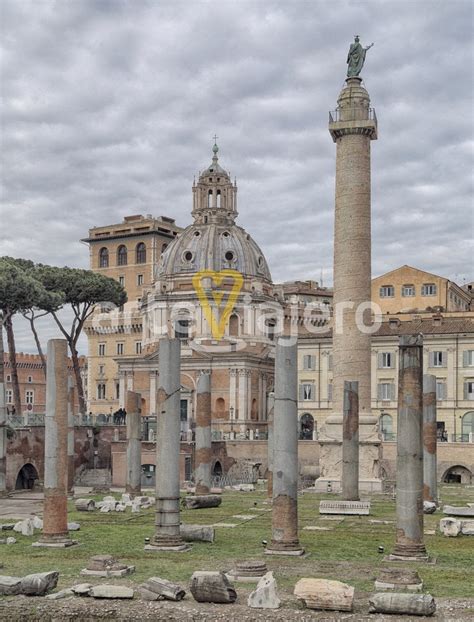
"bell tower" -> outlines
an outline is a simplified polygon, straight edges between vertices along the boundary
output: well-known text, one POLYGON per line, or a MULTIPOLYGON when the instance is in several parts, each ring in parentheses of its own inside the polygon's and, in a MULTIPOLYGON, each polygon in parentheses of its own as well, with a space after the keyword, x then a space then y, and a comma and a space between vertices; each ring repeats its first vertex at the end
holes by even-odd
MULTIPOLYGON (((218 153, 219 149, 215 141, 212 150, 213 152, 212 163, 206 170, 200 173, 198 182, 193 182, 193 206, 192 215, 196 224, 233 224, 238 214, 237 209, 237 187, 236 182, 232 183, 229 173, 221 167, 218 161, 218 153)), ((217 135, 213 139, 217 141, 217 135)))

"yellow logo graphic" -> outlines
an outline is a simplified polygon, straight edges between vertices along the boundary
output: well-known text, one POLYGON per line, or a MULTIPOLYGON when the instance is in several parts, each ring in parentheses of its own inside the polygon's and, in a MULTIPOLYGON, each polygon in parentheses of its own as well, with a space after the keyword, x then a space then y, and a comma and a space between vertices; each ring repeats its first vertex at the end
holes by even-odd
POLYGON ((207 321, 211 329, 211 334, 214 339, 219 340, 223 338, 227 322, 234 307, 243 284, 243 276, 238 271, 230 269, 226 269, 221 271, 204 270, 196 273, 192 280, 193 286, 197 294, 207 321), (203 288, 203 279, 211 279, 218 287, 222 285, 224 279, 228 279, 232 281, 232 286, 227 299, 222 313, 218 313, 224 297, 225 291, 215 291, 203 288), (217 318, 214 314, 212 302, 216 304, 217 318), (212 294, 212 299, 208 298, 208 293, 212 294))

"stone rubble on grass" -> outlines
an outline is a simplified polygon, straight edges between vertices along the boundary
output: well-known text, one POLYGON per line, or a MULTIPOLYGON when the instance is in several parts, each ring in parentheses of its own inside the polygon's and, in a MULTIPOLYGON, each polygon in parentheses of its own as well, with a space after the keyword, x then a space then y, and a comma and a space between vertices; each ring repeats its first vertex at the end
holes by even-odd
POLYGON ((0 576, 0 595, 25 595, 42 596, 56 587, 58 580, 59 572, 55 571, 50 572, 36 573, 22 577, 0 576))
POLYGON ((135 566, 128 566, 119 562, 111 555, 94 555, 91 559, 87 567, 80 572, 82 576, 114 577, 121 577, 133 573, 135 570, 135 566))
POLYGON ((25 536, 34 536, 34 528, 33 519, 27 518, 18 522, 14 525, 13 530, 25 536))
POLYGON ((447 517, 440 520, 439 528, 443 535, 450 537, 454 537, 458 536, 461 531, 461 521, 451 517, 447 517))
POLYGON ((261 609, 278 609, 281 603, 277 593, 277 584, 272 572, 270 571, 265 574, 259 581, 255 590, 249 595, 247 603, 249 607, 261 609))
POLYGON ((474 517, 474 507, 469 506, 453 506, 445 505, 443 508, 443 513, 448 515, 474 517))
POLYGON ((121 503, 127 506, 130 504, 131 504, 132 500, 131 495, 128 493, 123 493, 121 499, 121 503))
POLYGON ((461 533, 464 535, 474 535, 474 520, 461 520, 461 533))
POLYGON ((60 591, 49 594, 44 598, 52 600, 57 600, 69 597, 73 597, 74 593, 72 589, 70 588, 65 588, 67 589, 60 590, 60 591))
POLYGON ((184 589, 179 585, 158 577, 152 577, 139 586, 139 592, 144 600, 153 601, 164 599, 174 601, 181 601, 184 597, 186 593, 184 589))
POLYGON ((378 593, 370 597, 369 602, 369 613, 382 613, 408 615, 430 616, 434 614, 436 607, 435 600, 431 595, 427 594, 391 593, 378 593))
POLYGON ((78 511, 89 511, 87 512, 93 511, 96 509, 96 505, 94 500, 89 498, 80 498, 75 500, 75 509, 78 511))
POLYGON ((68 531, 76 531, 80 530, 80 524, 76 522, 68 522, 68 531))
POLYGON ((0 531, 13 530, 15 525, 15 523, 9 523, 7 524, 1 524, 0 527, 0 531))
POLYGON ((197 571, 192 574, 190 585, 190 590, 194 599, 198 602, 223 603, 231 603, 235 602, 237 595, 235 590, 232 585, 223 572, 215 571, 197 571))
POLYGON ((294 595, 305 603, 306 607, 310 609, 344 611, 353 611, 354 587, 338 581, 314 578, 302 578, 296 584, 294 590, 294 595))
POLYGON ((37 516, 36 515, 32 517, 33 527, 36 529, 43 529, 43 520, 37 516))
POLYGON ((117 503, 115 507, 115 511, 118 512, 125 512, 126 508, 126 506, 125 505, 121 503, 117 503))
POLYGON ((132 513, 139 513, 141 509, 141 505, 139 500, 135 499, 131 502, 131 509, 132 513))
POLYGON ((71 589, 74 594, 80 596, 89 596, 93 585, 89 583, 83 583, 75 585, 71 587, 71 589))
POLYGON ((212 526, 206 525, 180 524, 180 534, 183 540, 189 542, 196 541, 200 541, 213 543, 215 538, 215 531, 212 526))
POLYGON ((133 599, 134 595, 134 589, 123 586, 109 585, 103 584, 101 585, 97 585, 92 588, 89 593, 91 597, 98 599, 133 599))
POLYGON ((423 502, 423 510, 424 514, 432 514, 436 512, 437 508, 436 503, 425 500, 423 502))
POLYGON ((17 542, 16 538, 12 537, 7 537, 6 540, 6 544, 9 545, 15 544, 17 542))

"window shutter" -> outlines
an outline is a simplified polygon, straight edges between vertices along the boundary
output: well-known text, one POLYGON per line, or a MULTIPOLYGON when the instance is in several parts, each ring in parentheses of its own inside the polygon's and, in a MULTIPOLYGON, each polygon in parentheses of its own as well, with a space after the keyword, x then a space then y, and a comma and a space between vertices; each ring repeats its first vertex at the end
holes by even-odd
POLYGON ((443 351, 441 354, 442 360, 442 367, 447 367, 447 352, 443 351))
POLYGON ((391 401, 394 401, 395 399, 395 384, 392 383, 390 386, 390 397, 391 401))
POLYGON ((468 399, 468 384, 469 383, 465 382, 463 387, 464 391, 463 399, 466 400, 468 399))
POLYGON ((378 367, 380 370, 383 366, 383 353, 379 352, 378 355, 378 367))
POLYGON ((390 366, 391 368, 395 368, 395 359, 396 355, 395 353, 391 353, 390 356, 390 366))
POLYGON ((310 394, 311 400, 315 400, 315 385, 316 384, 312 383, 310 385, 310 394))
POLYGON ((304 388, 303 384, 300 384, 299 389, 299 400, 302 401, 303 401, 304 397, 304 388))
POLYGON ((434 367, 434 352, 429 352, 429 367, 434 367))
POLYGON ((313 371, 315 368, 316 357, 314 355, 310 355, 310 367, 313 371))
POLYGON ((442 399, 445 400, 447 399, 447 384, 445 383, 443 383, 442 388, 442 399))
POLYGON ((381 400, 382 398, 382 385, 380 384, 378 384, 377 389, 377 396, 378 400, 381 400))
POLYGON ((469 351, 464 351, 463 354, 463 367, 465 367, 469 366, 469 351))

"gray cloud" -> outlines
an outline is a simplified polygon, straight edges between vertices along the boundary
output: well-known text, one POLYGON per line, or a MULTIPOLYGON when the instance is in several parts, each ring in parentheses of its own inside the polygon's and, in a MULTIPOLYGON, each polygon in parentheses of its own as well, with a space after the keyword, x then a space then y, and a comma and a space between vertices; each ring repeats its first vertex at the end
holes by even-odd
MULTIPOLYGON (((91 226, 119 221, 125 215, 138 212, 172 216, 183 226, 190 222, 192 176, 209 164, 212 134, 218 132, 222 165, 238 177, 240 223, 252 234, 266 254, 274 279, 312 278, 331 283, 335 148, 327 131, 327 111, 334 108, 345 77, 345 54, 356 31, 364 44, 376 41, 368 55, 363 74, 379 119, 379 139, 373 145, 373 273, 379 274, 406 263, 459 280, 473 280, 473 193, 472 189, 473 89, 472 4, 466 0, 439 1, 283 1, 159 2, 140 0, 84 0, 73 2, 3 0, 0 4, 2 29, 1 68, 1 160, 0 254, 22 256, 47 263, 88 267, 88 249, 79 241, 91 226)), ((22 325, 18 327, 19 348, 32 349, 31 338, 22 325)), ((46 323, 42 336, 51 336, 56 330, 46 323)))

